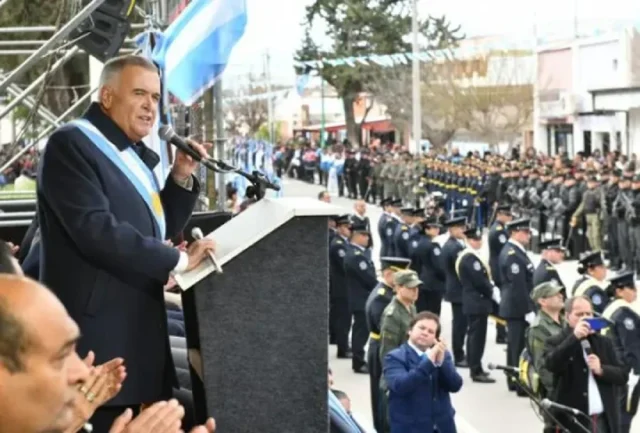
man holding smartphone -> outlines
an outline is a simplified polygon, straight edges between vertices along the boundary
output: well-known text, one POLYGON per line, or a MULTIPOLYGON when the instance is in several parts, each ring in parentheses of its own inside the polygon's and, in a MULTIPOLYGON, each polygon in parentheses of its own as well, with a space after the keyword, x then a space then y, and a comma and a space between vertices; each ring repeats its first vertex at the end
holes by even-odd
POLYGON ((568 325, 563 331, 547 340, 544 353, 544 364, 554 377, 554 389, 549 398, 554 402, 576 409, 587 415, 589 422, 584 416, 576 417, 570 412, 560 411, 553 414, 561 425, 572 433, 584 432, 584 428, 595 433, 618 433, 619 411, 617 399, 617 387, 627 384, 628 370, 618 359, 611 340, 601 335, 591 328, 588 320, 593 318, 593 308, 589 299, 579 295, 568 300, 565 305, 566 320, 568 325))

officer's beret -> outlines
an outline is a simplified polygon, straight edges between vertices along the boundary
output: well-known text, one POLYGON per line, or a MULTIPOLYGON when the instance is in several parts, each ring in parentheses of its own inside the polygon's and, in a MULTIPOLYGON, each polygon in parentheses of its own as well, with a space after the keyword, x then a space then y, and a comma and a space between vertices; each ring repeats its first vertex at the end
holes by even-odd
POLYGON ((403 215, 412 216, 413 216, 415 209, 411 207, 404 207, 406 208, 401 208, 401 210, 400 210, 403 215))
POLYGON ((520 219, 512 221, 506 224, 506 226, 507 230, 512 231, 516 231, 529 230, 530 228, 530 220, 525 218, 521 219, 520 219))
POLYGON ((562 286, 553 281, 542 283, 534 287, 531 293, 531 299, 536 302, 539 299, 548 298, 556 295, 562 291, 562 286))
POLYGON ((556 239, 552 239, 544 241, 539 243, 540 249, 544 250, 547 249, 551 249, 564 251, 567 249, 563 246, 562 242, 563 238, 554 238, 556 239))
POLYGON ((350 215, 348 214, 343 214, 345 215, 341 215, 335 218, 335 221, 336 225, 349 225, 351 224, 350 215))
POLYGON ((369 233, 369 229, 364 221, 353 221, 351 224, 350 229, 352 232, 369 233))
POLYGON ((447 227, 466 226, 466 217, 453 217, 455 218, 451 218, 444 223, 444 226, 447 227))
POLYGON ((598 266, 603 266, 604 264, 603 256, 601 251, 590 251, 584 253, 579 260, 579 263, 585 268, 593 267, 598 266))
POLYGON ((629 287, 634 288, 636 287, 635 280, 635 273, 630 271, 621 273, 609 279, 610 285, 611 283, 612 288, 624 288, 629 287))
POLYGON ((408 269, 411 263, 411 260, 406 258, 400 257, 381 257, 380 260, 381 265, 381 269, 396 268, 392 270, 400 271, 408 269))
POLYGON ((481 229, 474 226, 470 226, 472 227, 467 228, 464 233, 465 237, 469 238, 470 239, 478 240, 482 238, 482 231, 481 229))
POLYGON ((415 288, 419 286, 424 283, 418 278, 417 272, 411 270, 405 270, 397 272, 394 276, 394 284, 399 286, 403 286, 409 288, 415 288))

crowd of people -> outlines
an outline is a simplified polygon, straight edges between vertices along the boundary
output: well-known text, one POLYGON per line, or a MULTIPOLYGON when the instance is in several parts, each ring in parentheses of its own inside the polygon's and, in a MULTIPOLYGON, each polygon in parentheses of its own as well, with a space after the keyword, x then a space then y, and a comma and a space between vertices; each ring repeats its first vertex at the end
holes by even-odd
MULTIPOLYGON (((421 159, 420 181, 424 196, 402 196, 397 185, 381 190, 392 192, 378 203, 384 208, 376 228, 380 241, 379 273, 372 259, 372 230, 376 230, 364 214, 365 200, 357 200, 352 215, 340 215, 330 221, 330 343, 337 346, 337 358, 351 358, 353 372, 370 374, 372 410, 376 432, 412 432, 410 425, 420 425, 420 431, 454 432, 448 417, 454 418, 448 394, 460 390, 463 381, 451 373, 434 353, 444 352, 454 368, 468 370, 470 379, 477 383, 495 383, 482 363, 490 316, 496 324, 497 344, 506 344, 507 388, 516 395, 550 401, 539 408, 547 431, 628 432, 638 404, 640 363, 640 313, 636 308, 635 268, 639 250, 634 249, 635 209, 640 207, 640 178, 635 175, 635 163, 611 153, 604 158, 578 156, 574 159, 535 157, 528 151, 521 160, 488 154, 446 157, 429 155, 421 159), (437 326, 438 335, 421 347, 412 340, 414 321, 426 312, 437 326), (443 300, 452 304, 451 344, 446 346, 440 335, 439 317, 443 300), (562 281, 557 267, 568 257, 578 258, 575 281, 562 281), (534 265, 528 253, 533 249, 541 254, 541 261, 534 265), (587 416, 577 416, 565 407, 572 407, 587 416), (484 241, 488 243, 488 261, 482 251, 484 241), (433 401, 427 409, 418 402, 433 401)), ((384 155, 393 164, 401 164, 405 156, 401 152, 384 155)), ((330 202, 332 194, 325 190, 318 198, 330 202)))

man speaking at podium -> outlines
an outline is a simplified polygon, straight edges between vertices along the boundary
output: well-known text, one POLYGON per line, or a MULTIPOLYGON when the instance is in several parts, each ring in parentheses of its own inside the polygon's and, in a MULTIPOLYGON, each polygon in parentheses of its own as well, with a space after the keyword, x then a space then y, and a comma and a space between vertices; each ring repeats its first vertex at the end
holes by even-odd
MULTIPOLYGON (((107 432, 115 418, 129 407, 137 413, 141 405, 170 398, 173 387, 177 385, 167 332, 167 320, 162 289, 171 272, 184 272, 197 266, 213 248, 212 240, 197 241, 184 253, 162 242, 180 233, 190 217, 199 192, 199 183, 193 175, 198 163, 179 151, 164 188, 160 188, 152 169, 159 163, 159 157, 141 142, 155 125, 161 91, 158 70, 147 60, 136 55, 111 59, 105 65, 100 79, 99 102, 91 105, 84 116, 61 127, 51 135, 42 157, 38 179, 38 214, 41 230, 41 280, 58 296, 80 328, 82 336, 77 350, 82 357, 91 349, 96 353, 96 365, 118 356, 125 359, 128 375, 120 393, 104 407, 98 410, 91 421, 96 433, 107 432)), ((194 143, 194 148, 204 155, 204 147, 194 143)))

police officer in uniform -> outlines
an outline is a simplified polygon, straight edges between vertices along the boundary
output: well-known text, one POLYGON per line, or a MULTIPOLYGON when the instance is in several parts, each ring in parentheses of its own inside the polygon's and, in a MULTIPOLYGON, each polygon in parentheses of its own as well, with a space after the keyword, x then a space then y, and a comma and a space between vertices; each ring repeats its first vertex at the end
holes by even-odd
POLYGON ((364 348, 368 338, 368 333, 365 312, 365 304, 370 293, 377 284, 375 268, 374 264, 367 253, 367 246, 369 242, 370 232, 365 224, 359 223, 351 225, 351 247, 344 260, 344 265, 349 297, 349 309, 353 319, 353 325, 351 338, 352 356, 352 370, 357 373, 367 374, 368 370, 366 365, 364 348))
POLYGON ((609 285, 606 279, 607 271, 601 251, 595 251, 593 252, 587 252, 580 258, 577 270, 583 277, 577 280, 573 287, 572 296, 587 296, 591 301, 595 312, 602 314, 608 302, 608 296, 606 291, 609 285))
POLYGON ((541 242, 540 241, 540 246, 542 258, 534 272, 533 279, 533 283, 534 287, 546 282, 552 282, 560 286, 561 286, 564 296, 566 296, 566 289, 558 273, 556 266, 563 262, 566 254, 566 249, 562 244, 562 238, 557 238, 541 242))
POLYGON ((440 232, 441 225, 437 217, 433 215, 420 223, 421 231, 415 238, 411 240, 410 247, 411 268, 418 273, 419 277, 424 283, 419 290, 419 296, 415 306, 418 313, 422 311, 430 311, 440 316, 442 300, 445 290, 445 282, 446 278, 442 262, 441 247, 434 239, 440 232))
POLYGON ((407 270, 411 262, 409 259, 394 257, 380 257, 382 278, 369 296, 365 307, 365 311, 369 332, 369 340, 367 358, 370 380, 370 386, 373 420, 376 431, 383 432, 384 419, 381 415, 379 408, 379 385, 382 369, 379 356, 380 340, 380 329, 383 311, 391 301, 394 295, 393 284, 394 280, 394 276, 398 271, 407 270))
MULTIPOLYGON (((507 242, 509 236, 506 230, 506 224, 512 221, 513 217, 510 205, 501 205, 496 207, 496 212, 495 221, 490 228, 488 236, 489 250, 489 263, 494 282, 499 289, 501 287, 500 274, 498 264, 498 260, 501 250, 507 242)), ((506 329, 504 325, 496 323, 496 343, 501 344, 506 344, 506 329)), ((499 305, 495 305, 493 313, 498 315, 499 305)))
POLYGON ((344 259, 350 249, 349 237, 350 235, 350 224, 349 215, 345 214, 336 218, 336 235, 330 245, 329 250, 330 276, 330 334, 334 336, 337 347, 337 355, 339 359, 351 358, 351 351, 349 348, 348 339, 349 331, 351 327, 351 317, 349 311, 348 289, 345 272, 344 263, 344 259))
MULTIPOLYGON (((638 331, 640 324, 640 311, 636 305, 637 291, 633 272, 626 272, 610 279, 610 285, 607 292, 613 301, 605 308, 603 316, 613 323, 613 327, 605 329, 603 333, 612 335, 616 352, 621 354, 621 359, 630 370, 630 375, 636 376, 640 375, 640 335, 638 331)), ((630 433, 632 420, 637 411, 640 392, 640 385, 631 383, 622 389, 620 405, 621 404, 620 433, 630 433), (633 385, 633 389, 628 388, 633 385)))
POLYGON ((396 228, 402 221, 398 215, 399 213, 399 207, 401 204, 401 200, 395 200, 391 198, 388 198, 383 201, 385 210, 380 218, 378 228, 381 242, 380 253, 381 256, 394 256, 395 247, 394 236, 396 228))
MULTIPOLYGON (((507 322, 507 366, 518 367, 520 355, 525 346, 525 333, 529 323, 535 318, 534 305, 530 296, 533 288, 533 277, 534 267, 527 254, 525 246, 529 244, 530 236, 530 225, 528 219, 519 219, 506 224, 510 237, 508 242, 501 252, 499 258, 499 269, 501 277, 501 295, 500 314, 507 322)), ((519 388, 514 380, 508 379, 508 387, 510 391, 516 391, 520 397, 527 395, 519 388)))
POLYGON ((464 242, 464 233, 466 222, 466 217, 459 217, 448 220, 445 224, 449 231, 449 238, 445 243, 442 250, 442 257, 446 280, 446 285, 445 298, 451 305, 453 314, 452 327, 452 349, 456 367, 465 368, 468 366, 464 352, 464 343, 467 330, 467 319, 463 312, 462 305, 462 298, 463 288, 457 274, 455 265, 459 254, 466 246, 464 242))
POLYGON ((489 266, 485 264, 480 255, 480 250, 482 246, 482 230, 475 227, 470 227, 464 232, 468 247, 459 254, 456 263, 456 271, 463 288, 462 304, 463 313, 467 318, 469 328, 467 338, 467 359, 472 381, 480 383, 495 383, 495 379, 491 378, 487 372, 482 368, 482 359, 485 348, 487 331, 488 317, 493 310, 493 302, 500 303, 500 295, 499 290, 494 284, 489 266))
POLYGON ((393 237, 393 241, 395 247, 393 251, 395 256, 409 258, 409 244, 411 237, 411 226, 413 225, 415 209, 411 208, 401 208, 401 214, 402 222, 396 226, 393 237))

